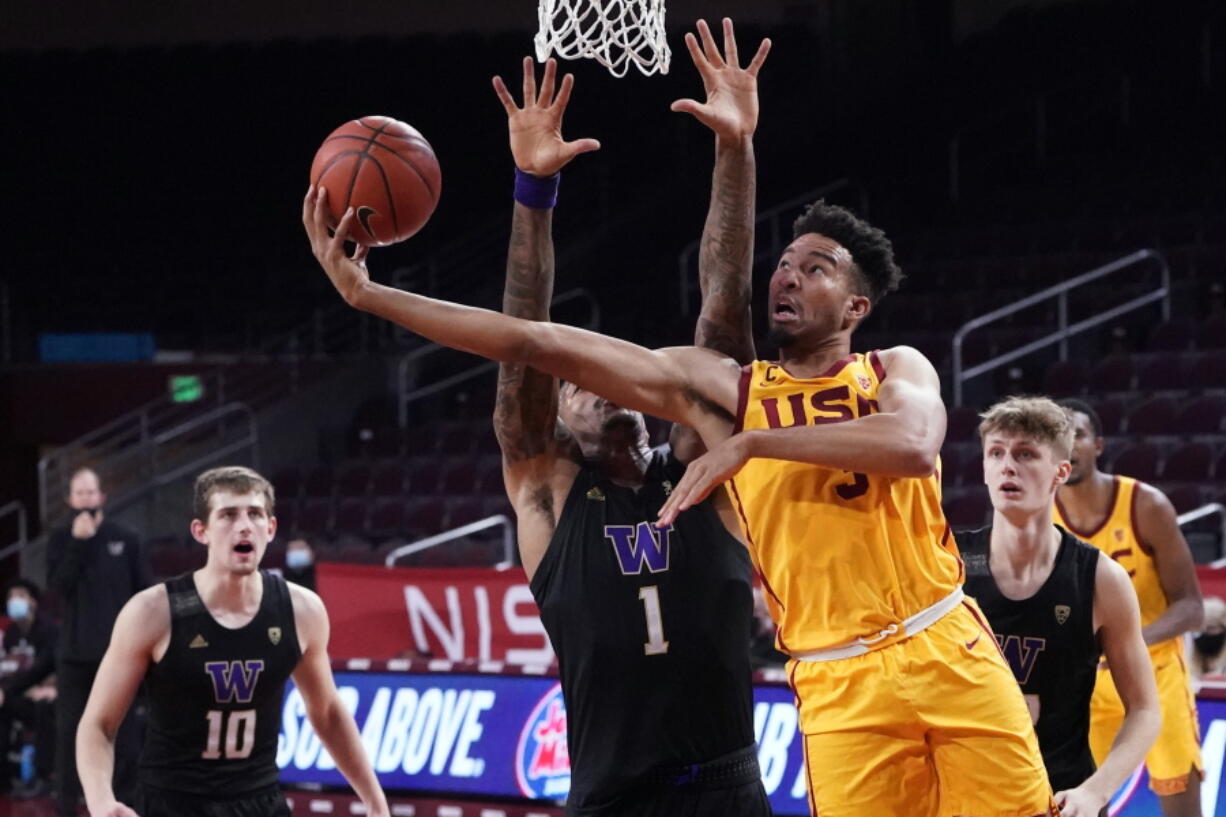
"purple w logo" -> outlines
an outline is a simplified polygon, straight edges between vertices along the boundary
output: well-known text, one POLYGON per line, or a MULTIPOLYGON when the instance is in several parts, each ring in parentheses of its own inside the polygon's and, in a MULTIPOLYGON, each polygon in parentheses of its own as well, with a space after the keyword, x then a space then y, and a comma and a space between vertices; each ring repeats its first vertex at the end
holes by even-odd
POLYGON ((251 660, 250 661, 214 662, 206 662, 205 668, 213 683, 216 703, 236 702, 246 704, 251 703, 258 678, 264 667, 264 660, 251 660))
POLYGON ((1036 664, 1039 653, 1045 649, 1046 639, 1036 637, 1004 636, 998 634, 996 637, 1003 653, 1011 668, 1019 684, 1026 684, 1036 664))
POLYGON ((605 525, 604 530, 605 536, 612 542, 623 575, 633 575, 642 574, 645 565, 649 572, 654 573, 669 570, 669 535, 671 531, 671 525, 658 529, 648 522, 641 522, 636 525, 605 525))

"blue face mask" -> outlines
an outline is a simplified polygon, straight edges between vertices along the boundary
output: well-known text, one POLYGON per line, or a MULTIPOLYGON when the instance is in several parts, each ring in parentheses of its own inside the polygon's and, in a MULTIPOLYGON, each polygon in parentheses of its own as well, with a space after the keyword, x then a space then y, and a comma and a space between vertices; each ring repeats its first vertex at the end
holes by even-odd
POLYGON ((306 550, 288 550, 285 557, 287 568, 294 569, 302 569, 308 567, 312 562, 312 554, 306 550))
POLYGON ((14 597, 7 600, 7 604, 6 611, 9 618, 16 620, 24 619, 28 617, 30 610, 30 605, 28 599, 14 597))

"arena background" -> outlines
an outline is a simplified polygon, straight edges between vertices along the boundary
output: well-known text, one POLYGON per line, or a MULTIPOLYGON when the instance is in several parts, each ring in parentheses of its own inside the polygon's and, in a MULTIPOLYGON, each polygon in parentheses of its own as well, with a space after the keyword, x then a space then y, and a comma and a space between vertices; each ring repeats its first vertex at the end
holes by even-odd
MULTIPOLYGON (((132 0, 86 5, 52 2, 9 7, 0 30, 0 84, 9 113, 3 135, 7 246, 0 272, 0 541, 3 577, 43 575, 44 531, 65 519, 62 497, 70 468, 91 461, 103 475, 115 515, 145 535, 159 576, 191 568, 204 558, 186 535, 189 476, 219 461, 251 462, 275 479, 282 529, 311 535, 325 561, 366 567, 405 587, 420 583, 413 569, 486 568, 506 560, 502 524, 399 559, 395 572, 379 567, 401 545, 506 513, 490 422, 494 375, 469 356, 439 351, 344 308, 311 257, 298 217, 311 157, 324 135, 349 117, 387 113, 419 127, 437 151, 445 181, 438 212, 418 237, 371 255, 375 278, 466 303, 495 307, 501 289, 512 167, 490 75, 514 76, 537 25, 532 2, 171 3, 132 0)), ((707 130, 667 105, 701 90, 680 40, 697 16, 735 18, 742 47, 768 34, 776 43, 760 83, 758 294, 792 218, 816 190, 866 213, 892 236, 908 278, 857 333, 857 350, 908 342, 924 351, 941 370, 951 421, 943 455, 947 512, 957 528, 982 523, 987 512, 973 431, 976 408, 1015 390, 1085 395, 1102 411, 1110 437, 1105 466, 1161 485, 1183 514, 1211 506, 1184 528, 1199 564, 1222 558, 1222 503, 1226 498, 1226 93, 1226 16, 1218 2, 1044 2, 964 0, 677 2, 667 8, 674 67, 667 76, 614 78, 589 61, 565 65, 578 79, 565 133, 600 138, 604 149, 566 168, 555 224, 560 302, 555 317, 652 345, 687 341, 697 307, 693 250, 706 209, 713 145, 707 130), (967 380, 956 390, 954 334, 971 319, 1144 249, 1117 272, 1068 292, 1065 324, 1088 322, 1128 302, 1151 301, 967 380)), ((965 335, 960 370, 965 371, 1056 332, 1063 307, 1053 298, 965 335)), ((339 652, 337 659, 444 656, 451 628, 420 643, 386 642, 383 656, 339 652)), ((429 808, 450 808, 474 793, 440 786, 429 808)), ((407 621, 403 598, 377 614, 407 621)), ((283 539, 269 550, 267 565, 283 564, 283 539)), ((460 662, 490 658, 460 647, 460 662)))

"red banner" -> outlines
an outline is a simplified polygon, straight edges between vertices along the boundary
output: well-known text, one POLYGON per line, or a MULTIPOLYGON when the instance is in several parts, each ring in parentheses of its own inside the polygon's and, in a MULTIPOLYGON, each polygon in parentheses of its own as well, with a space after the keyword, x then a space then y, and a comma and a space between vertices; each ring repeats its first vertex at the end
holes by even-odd
POLYGON ((1196 569, 1203 597, 1215 596, 1226 599, 1226 569, 1211 567, 1207 565, 1198 565, 1196 569))
POLYGON ((321 563, 317 567, 317 587, 329 611, 332 626, 329 650, 333 658, 360 658, 383 659, 426 656, 451 661, 470 660, 525 665, 549 665, 555 658, 522 570, 388 568, 379 566, 321 563))

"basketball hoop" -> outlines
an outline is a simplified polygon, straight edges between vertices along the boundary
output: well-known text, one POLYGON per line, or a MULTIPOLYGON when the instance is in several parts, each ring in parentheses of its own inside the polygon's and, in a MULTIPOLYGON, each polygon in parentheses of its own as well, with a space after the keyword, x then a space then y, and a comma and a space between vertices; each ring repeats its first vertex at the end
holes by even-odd
POLYGON ((534 41, 537 59, 544 62, 552 53, 563 59, 591 58, 608 68, 614 76, 623 77, 632 63, 645 75, 668 72, 670 57, 664 26, 664 0, 539 0, 539 29, 534 41))

